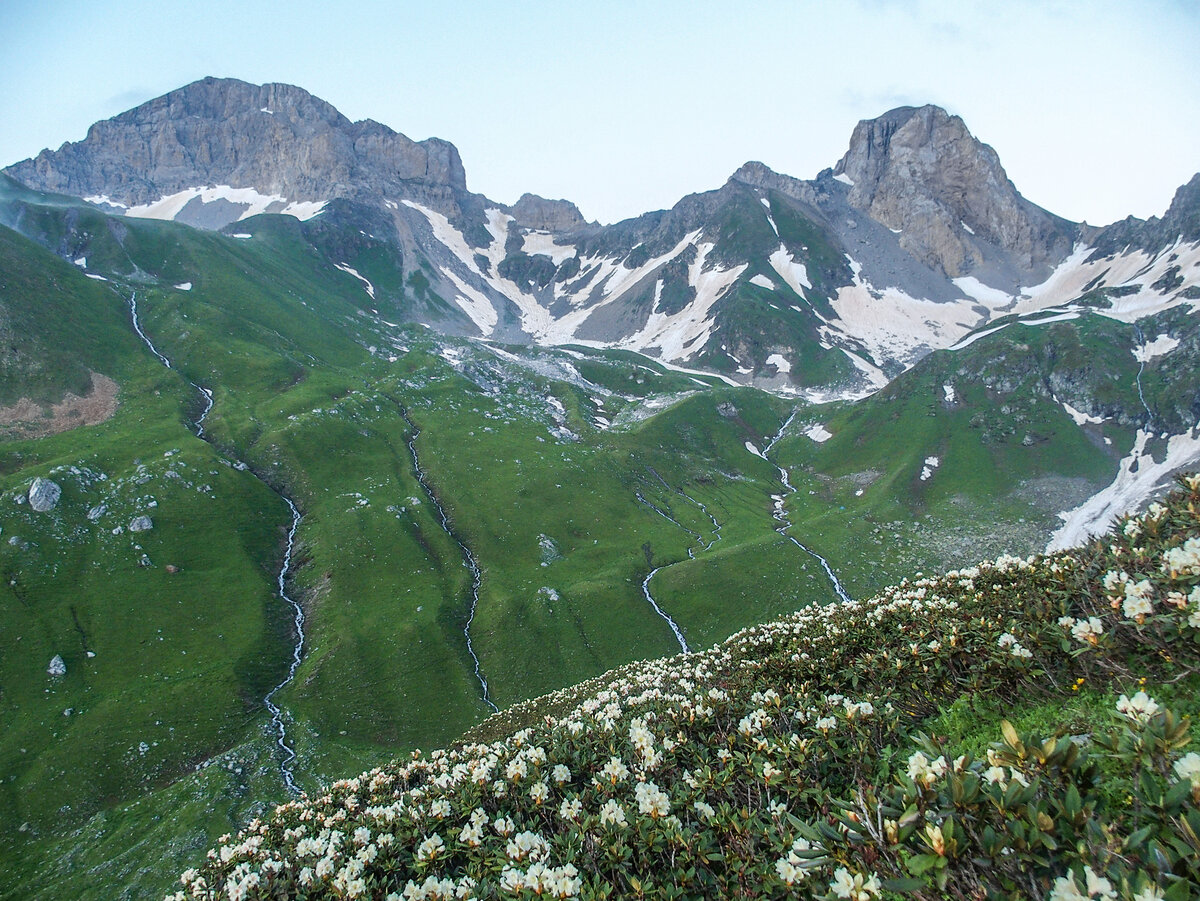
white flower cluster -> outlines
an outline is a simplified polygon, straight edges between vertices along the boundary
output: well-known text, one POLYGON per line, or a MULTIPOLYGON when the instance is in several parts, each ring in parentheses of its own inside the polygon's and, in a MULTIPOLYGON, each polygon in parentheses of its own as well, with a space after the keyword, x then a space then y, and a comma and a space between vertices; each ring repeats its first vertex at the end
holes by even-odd
POLYGON ((935 784, 938 779, 946 775, 948 771, 948 764, 944 757, 940 756, 932 761, 921 751, 917 751, 909 757, 907 770, 909 777, 914 783, 928 788, 935 784))
POLYGON ((1018 658, 1028 659, 1033 657, 1032 653, 1028 649, 1021 645, 1017 638, 1010 633, 1006 632, 1000 635, 998 639, 998 645, 1002 648, 1008 648, 1011 655, 1018 658))
POLYGON ((1095 616, 1077 620, 1069 616, 1065 616, 1058 619, 1059 625, 1070 630, 1073 637, 1082 644, 1097 645, 1105 630, 1102 621, 1095 616))
POLYGON ((1056 879, 1049 896, 1049 901, 1117 901, 1118 895, 1111 881, 1097 873, 1089 866, 1084 866, 1084 872, 1086 888, 1081 892, 1072 873, 1056 879))
POLYGON ((1116 705, 1116 710, 1132 721, 1139 724, 1145 724, 1161 710, 1160 705, 1144 691, 1137 691, 1131 699, 1123 694, 1119 698, 1116 705))
POLYGON ((1163 554, 1162 570, 1174 579, 1200 576, 1200 538, 1193 537, 1186 540, 1182 546, 1169 549, 1163 554))

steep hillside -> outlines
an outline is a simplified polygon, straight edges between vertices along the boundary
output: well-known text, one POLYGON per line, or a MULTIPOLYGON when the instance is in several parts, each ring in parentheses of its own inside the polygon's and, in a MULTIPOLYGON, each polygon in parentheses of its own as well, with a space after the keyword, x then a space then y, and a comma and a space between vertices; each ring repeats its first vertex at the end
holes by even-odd
POLYGON ((456 746, 341 780, 319 796, 285 804, 219 844, 171 897, 232 898, 677 897, 932 898, 1191 898, 1200 877, 1200 755, 1187 751, 1195 734, 1200 626, 1200 477, 1192 477, 1168 503, 1081 550, 1028 560, 1012 557, 894 586, 869 601, 807 606, 790 618, 744 631, 707 652, 635 665, 496 716, 456 746))

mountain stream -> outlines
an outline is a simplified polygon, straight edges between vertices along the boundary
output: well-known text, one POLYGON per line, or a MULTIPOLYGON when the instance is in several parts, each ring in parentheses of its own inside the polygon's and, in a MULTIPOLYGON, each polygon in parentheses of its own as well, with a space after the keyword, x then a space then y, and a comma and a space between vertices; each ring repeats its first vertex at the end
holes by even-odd
POLYGON ((761 456, 777 467, 785 493, 773 496, 774 504, 773 518, 780 524, 776 529, 781 535, 818 561, 824 570, 834 591, 841 600, 848 602, 852 600, 829 563, 825 558, 802 543, 790 534, 791 524, 785 508, 786 494, 795 493, 796 489, 790 482, 790 478, 786 469, 770 460, 768 455, 781 438, 796 416, 798 409, 793 411, 781 426, 779 430, 764 447, 761 456))
MULTIPOLYGON (((302 516, 291 499, 249 470, 244 469, 286 503, 293 517, 287 536, 285 552, 277 578, 277 595, 292 608, 296 640, 292 650, 292 657, 287 676, 262 699, 272 717, 272 729, 277 735, 276 742, 281 752, 280 771, 287 790, 295 796, 301 793, 294 776, 295 751, 288 742, 284 714, 274 702, 274 696, 293 680, 302 658, 305 641, 305 616, 301 605, 287 593, 286 582, 291 570, 296 535, 302 516)), ((129 302, 132 323, 136 332, 148 348, 166 368, 176 371, 168 358, 162 354, 142 329, 138 314, 136 292, 132 292, 129 302)), ((214 404, 213 392, 189 380, 189 384, 201 394, 205 403, 204 409, 194 423, 196 437, 209 442, 203 424, 214 404)))
POLYGON ((427 479, 426 473, 421 467, 415 443, 420 431, 404 408, 400 407, 400 414, 410 429, 411 435, 407 443, 412 459, 415 475, 427 498, 437 511, 443 531, 459 546, 464 563, 472 575, 471 601, 468 617, 463 630, 467 650, 473 662, 475 675, 480 685, 483 702, 495 713, 500 709, 491 699, 487 681, 483 674, 480 661, 474 649, 471 634, 471 628, 479 602, 482 576, 477 560, 465 542, 454 530, 447 513, 427 479))

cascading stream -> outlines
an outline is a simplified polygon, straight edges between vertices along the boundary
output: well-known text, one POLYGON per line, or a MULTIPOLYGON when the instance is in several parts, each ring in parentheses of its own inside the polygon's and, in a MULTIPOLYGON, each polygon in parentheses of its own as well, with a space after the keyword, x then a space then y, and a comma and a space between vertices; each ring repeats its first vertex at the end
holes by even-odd
MULTIPOLYGON (((292 659, 287 676, 264 697, 264 703, 272 717, 272 724, 282 756, 280 763, 281 774, 287 790, 295 796, 301 793, 295 781, 293 765, 298 755, 288 742, 283 712, 273 701, 274 696, 293 680, 302 658, 306 636, 304 631, 305 617, 301 605, 286 593, 286 582, 291 570, 291 563, 295 545, 295 538, 302 516, 291 499, 251 472, 252 476, 257 479, 286 503, 292 515, 292 522, 288 532, 285 553, 277 578, 278 597, 293 608, 293 622, 297 638, 293 648, 292 659)), ((160 352, 141 327, 137 309, 136 292, 132 292, 129 302, 133 327, 146 346, 166 368, 176 371, 168 358, 160 352)), ((203 424, 214 404, 213 392, 189 380, 189 384, 199 392, 205 401, 205 407, 194 423, 196 437, 208 442, 203 424)))
POLYGON ((301 605, 286 593, 285 583, 294 548, 294 539, 302 517, 291 499, 282 496, 292 513, 292 523, 288 533, 285 555, 277 580, 279 596, 294 609, 294 625, 298 639, 293 649, 292 659, 287 676, 264 697, 264 702, 270 712, 278 734, 277 743, 282 753, 281 772, 287 789, 294 794, 301 793, 295 782, 292 766, 297 756, 293 748, 288 744, 282 710, 273 702, 273 697, 293 680, 302 658, 305 636, 304 629, 305 617, 301 605))
MULTIPOLYGON (((824 557, 802 543, 789 533, 792 526, 786 512, 785 503, 785 496, 796 491, 785 468, 767 459, 778 469, 785 494, 776 496, 774 507, 773 518, 780 523, 776 531, 819 562, 826 574, 834 591, 841 600, 848 602, 852 600, 829 563, 824 557)), ((779 441, 796 416, 798 408, 789 415, 776 434, 766 445, 762 454, 765 459, 779 441)))
POLYGON ((412 458, 415 475, 427 498, 437 511, 444 531, 458 546, 472 577, 471 601, 468 618, 463 630, 467 650, 473 662, 475 675, 481 687, 482 699, 492 711, 498 712, 499 708, 491 699, 487 681, 482 671, 481 663, 473 647, 471 628, 479 602, 482 577, 480 568, 473 554, 465 542, 454 530, 446 511, 434 492, 420 464, 415 442, 420 432, 406 410, 398 404, 401 416, 409 428, 411 435, 407 443, 412 458))
POLYGON ((1149 407, 1145 398, 1141 379, 1144 371, 1146 360, 1145 347, 1146 343, 1144 334, 1138 324, 1134 323, 1134 327, 1139 349, 1143 352, 1136 355, 1139 362, 1139 367, 1136 377, 1136 385, 1140 400, 1147 414, 1147 419, 1143 430, 1150 431, 1153 420, 1153 414, 1149 407))

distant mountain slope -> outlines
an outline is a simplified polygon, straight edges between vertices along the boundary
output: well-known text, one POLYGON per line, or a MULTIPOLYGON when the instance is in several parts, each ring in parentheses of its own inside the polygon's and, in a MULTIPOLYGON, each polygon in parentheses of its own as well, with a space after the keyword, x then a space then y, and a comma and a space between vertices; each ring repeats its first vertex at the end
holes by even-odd
POLYGON ((748 162, 719 190, 687 196, 672 208, 607 226, 586 223, 573 204, 526 195, 510 207, 469 191, 457 149, 443 140, 413 141, 373 121, 352 123, 328 104, 295 87, 208 77, 92 127, 84 140, 9 167, 7 174, 36 189, 68 193, 130 216, 173 219, 203 227, 242 231, 234 222, 267 211, 311 220, 336 200, 353 201, 362 217, 358 230, 389 242, 399 279, 389 313, 445 332, 551 345, 578 342, 636 350, 678 365, 720 373, 729 379, 820 399, 868 394, 933 349, 947 347, 1000 316, 1060 307, 1103 285, 1127 300, 1112 312, 1124 320, 1194 299, 1200 288, 1200 188, 1194 179, 1161 221, 1128 220, 1100 230, 1068 222, 1024 199, 1007 177, 994 150, 973 137, 961 119, 933 106, 900 108, 859 123, 837 167, 805 182, 748 162))

